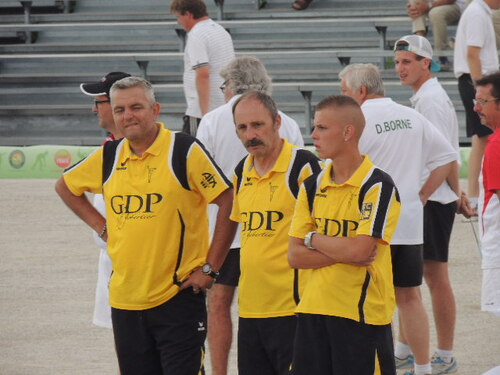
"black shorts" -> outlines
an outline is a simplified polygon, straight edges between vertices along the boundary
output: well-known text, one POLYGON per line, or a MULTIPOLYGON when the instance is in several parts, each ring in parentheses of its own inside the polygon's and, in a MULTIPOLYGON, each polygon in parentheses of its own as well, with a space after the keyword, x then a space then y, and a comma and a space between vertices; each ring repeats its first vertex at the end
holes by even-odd
POLYGON ((485 137, 492 134, 492 130, 487 127, 481 123, 480 118, 474 110, 473 98, 475 99, 476 90, 475 90, 470 74, 462 74, 458 79, 458 87, 460 96, 465 109, 466 115, 466 133, 467 137, 472 137, 470 136, 476 135, 479 137, 485 137))
POLYGON ((300 313, 298 319, 291 373, 293 375, 332 374, 337 375, 365 375, 374 373, 376 356, 378 358, 382 375, 396 374, 394 361, 391 325, 370 325, 339 317, 300 313))
POLYGON ((423 254, 424 260, 433 260, 441 262, 448 262, 449 244, 454 221, 457 204, 455 201, 448 204, 443 204, 433 201, 428 201, 424 207, 424 250, 423 254))
POLYGON ((239 318, 238 339, 238 375, 288 375, 292 358, 294 338, 297 321, 296 316, 287 316, 283 317, 263 318, 239 318))
POLYGON ((183 121, 182 132, 189 134, 195 137, 197 132, 198 127, 201 120, 200 118, 191 117, 191 116, 187 115, 183 116, 183 121))
POLYGON ((124 310, 112 308, 112 315, 113 329, 118 360, 121 375, 198 375, 203 368, 204 348, 204 343, 206 336, 206 312, 205 297, 203 293, 194 294, 191 287, 180 292, 170 300, 161 305, 151 309, 143 310, 124 310))
POLYGON ((423 245, 391 245, 392 260, 393 276, 394 286, 399 287, 412 287, 421 286, 423 279, 423 245))
POLYGON ((229 252, 220 270, 219 271, 219 275, 214 283, 218 284, 237 287, 238 285, 240 274, 240 248, 232 248, 229 252))

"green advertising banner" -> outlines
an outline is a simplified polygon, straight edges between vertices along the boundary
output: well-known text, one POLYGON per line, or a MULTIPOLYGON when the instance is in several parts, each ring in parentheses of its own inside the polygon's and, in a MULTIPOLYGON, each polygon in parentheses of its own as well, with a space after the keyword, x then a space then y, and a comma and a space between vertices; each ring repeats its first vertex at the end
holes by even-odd
MULTIPOLYGON (((17 147, 0 147, 0 178, 58 178, 66 168, 89 155, 92 152, 98 148, 98 146, 63 146, 41 145, 39 146, 17 147)), ((462 163, 460 173, 461 178, 467 178, 467 163, 470 151, 469 147, 462 147, 460 151, 462 163)), ((305 147, 315 153, 314 146, 305 147)))
POLYGON ((38 145, 40 146, 16 147, 0 147, 0 178, 58 178, 66 168, 86 157, 99 147, 95 146, 66 146, 38 145))

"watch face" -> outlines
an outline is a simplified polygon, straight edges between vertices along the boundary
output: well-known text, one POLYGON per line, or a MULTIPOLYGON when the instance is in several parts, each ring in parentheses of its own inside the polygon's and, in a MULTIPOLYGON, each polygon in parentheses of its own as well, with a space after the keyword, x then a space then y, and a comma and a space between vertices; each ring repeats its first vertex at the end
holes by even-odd
POLYGON ((204 273, 208 273, 210 272, 212 268, 210 264, 204 264, 202 268, 202 272, 204 273))

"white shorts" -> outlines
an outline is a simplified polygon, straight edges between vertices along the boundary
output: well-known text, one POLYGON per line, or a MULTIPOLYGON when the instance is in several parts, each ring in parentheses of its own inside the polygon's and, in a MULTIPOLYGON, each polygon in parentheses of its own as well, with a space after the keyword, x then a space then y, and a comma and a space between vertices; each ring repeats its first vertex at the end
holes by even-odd
POLYGON ((490 312, 500 317, 500 268, 492 268, 490 269, 483 269, 482 289, 481 302, 481 310, 484 311, 490 312))
POLYGON ((112 328, 111 313, 111 309, 109 303, 109 283, 112 271, 112 262, 106 250, 101 248, 98 267, 98 276, 96 290, 95 305, 93 319, 93 323, 98 326, 108 328, 112 328))

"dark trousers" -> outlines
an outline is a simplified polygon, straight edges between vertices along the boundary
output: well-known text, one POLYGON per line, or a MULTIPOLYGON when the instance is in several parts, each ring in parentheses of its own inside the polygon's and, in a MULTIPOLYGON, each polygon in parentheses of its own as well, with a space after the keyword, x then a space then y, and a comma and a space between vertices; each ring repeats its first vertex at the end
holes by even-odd
POLYGON ((146 310, 124 310, 112 308, 112 317, 115 342, 121 375, 195 375, 204 374, 203 362, 204 356, 204 343, 206 336, 206 315, 205 296, 201 293, 195 295, 190 287, 160 306, 146 310))
POLYGON ((392 337, 391 325, 370 325, 339 317, 311 314, 298 314, 298 319, 291 374, 296 375, 364 375, 373 374, 375 370, 375 362, 378 358, 382 375, 396 375, 392 337))
POLYGON ((288 375, 292 358, 294 337, 297 319, 295 316, 285 316, 283 317, 257 318, 239 318, 238 341, 238 375, 288 375))

